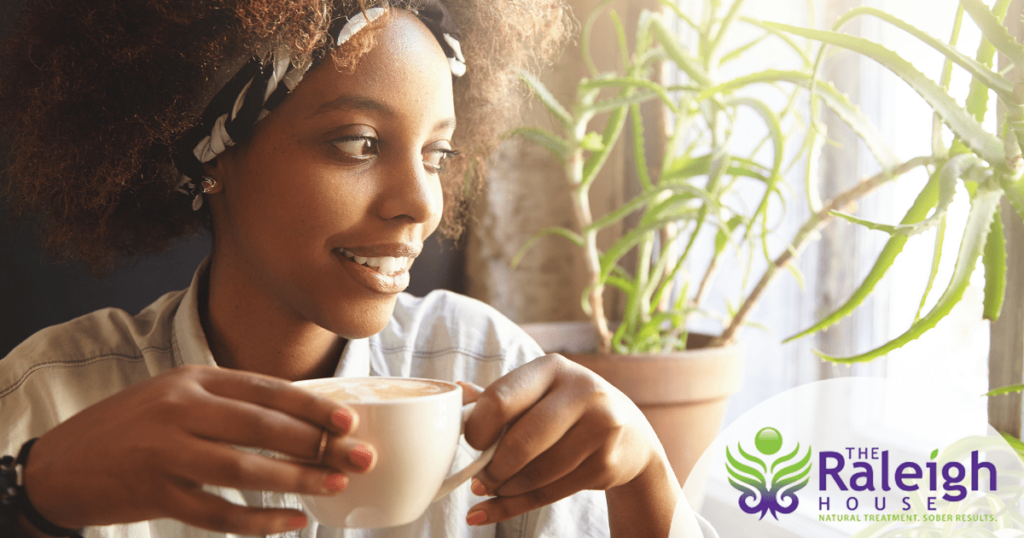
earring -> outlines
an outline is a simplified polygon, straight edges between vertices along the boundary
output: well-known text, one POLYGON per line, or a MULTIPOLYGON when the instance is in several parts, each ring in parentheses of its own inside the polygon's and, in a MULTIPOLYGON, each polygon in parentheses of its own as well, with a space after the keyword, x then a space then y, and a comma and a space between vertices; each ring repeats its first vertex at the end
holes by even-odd
POLYGON ((203 179, 201 183, 202 193, 207 194, 214 190, 217 187, 218 183, 214 177, 208 176, 203 176, 203 179))

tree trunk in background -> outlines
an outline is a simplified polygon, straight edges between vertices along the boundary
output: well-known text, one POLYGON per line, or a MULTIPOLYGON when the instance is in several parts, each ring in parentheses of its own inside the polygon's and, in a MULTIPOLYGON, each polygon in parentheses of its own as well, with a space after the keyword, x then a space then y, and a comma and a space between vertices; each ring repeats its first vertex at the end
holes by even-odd
MULTIPOLYGON (((578 231, 573 221, 573 210, 561 162, 540 146, 524 140, 508 140, 502 144, 490 163, 486 191, 477 202, 466 254, 466 293, 490 304, 517 323, 552 321, 586 320, 580 302, 586 277, 581 250, 564 238, 557 236, 546 237, 538 241, 515 270, 511 268, 511 260, 536 232, 549 226, 564 226, 578 231)), ((595 219, 620 205, 633 182, 632 160, 625 148, 629 141, 625 131, 591 189, 591 204, 595 219)), ((541 79, 564 106, 571 107, 579 80, 588 75, 577 34, 555 63, 542 74, 541 79)), ((611 5, 622 18, 631 47, 638 15, 642 9, 660 9, 657 0, 622 0, 611 5)), ((618 46, 615 40, 597 38, 591 41, 591 54, 600 71, 620 68, 618 46)), ((524 109, 524 124, 554 130, 556 125, 542 105, 534 101, 524 109)), ((580 27, 601 2, 597 0, 569 0, 580 27)), ((622 307, 614 290, 605 292, 605 310, 613 320, 622 307)), ((599 236, 599 246, 607 249, 621 234, 621 225, 604 231, 599 236)), ((593 36, 614 35, 609 17, 605 14, 596 23, 593 36)), ((606 118, 602 116, 591 123, 591 130, 602 129, 606 118)), ((645 121, 649 130, 658 126, 657 113, 652 109, 653 121, 645 121)))

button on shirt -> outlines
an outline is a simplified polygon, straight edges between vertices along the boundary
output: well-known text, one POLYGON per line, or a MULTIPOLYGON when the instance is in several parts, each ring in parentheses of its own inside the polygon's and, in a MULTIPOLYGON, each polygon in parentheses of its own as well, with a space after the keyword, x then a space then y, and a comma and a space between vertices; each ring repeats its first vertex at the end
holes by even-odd
MULTIPOLYGON (((104 309, 43 330, 27 339, 0 362, 0 414, 3 434, 0 438, 0 454, 16 454, 23 442, 43 434, 76 413, 133 384, 182 365, 216 365, 199 322, 199 298, 209 262, 202 263, 187 290, 165 294, 135 316, 118 309, 104 309)), ((484 387, 511 370, 544 353, 519 327, 482 302, 448 292, 436 291, 421 299, 401 293, 388 326, 376 336, 347 342, 335 375, 342 377, 385 376, 418 377, 454 381, 468 381, 484 387)), ((496 525, 469 527, 464 521, 470 507, 481 501, 465 483, 445 498, 431 505, 423 516, 409 525, 387 529, 344 529, 322 526, 311 520, 308 528, 278 536, 310 538, 537 537, 608 537, 607 511, 603 492, 583 491, 563 500, 496 525)), ((170 518, 144 522, 85 528, 85 538, 212 538, 226 535, 191 527, 170 518)), ((240 505, 303 509, 296 495, 209 487, 205 489, 240 505)), ((479 454, 462 441, 452 467, 461 470, 479 454)))

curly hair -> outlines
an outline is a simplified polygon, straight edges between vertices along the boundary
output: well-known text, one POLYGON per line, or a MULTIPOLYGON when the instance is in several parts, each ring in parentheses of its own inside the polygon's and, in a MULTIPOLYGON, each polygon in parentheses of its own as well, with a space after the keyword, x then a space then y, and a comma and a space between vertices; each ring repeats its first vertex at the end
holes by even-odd
MULTIPOLYGON (((324 45, 331 15, 355 4, 366 7, 374 0, 126 0, 114 1, 51 0, 29 3, 21 14, 16 31, 0 48, 0 130, 10 151, 0 182, 12 218, 36 222, 46 251, 60 261, 83 260, 97 275, 108 271, 119 258, 163 251, 175 241, 209 227, 209 213, 191 211, 190 199, 175 190, 180 174, 174 167, 170 147, 197 122, 209 100, 241 64, 268 43, 285 43, 302 59, 324 45)), ((560 46, 568 26, 568 11, 560 0, 443 0, 460 29, 468 73, 453 83, 458 127, 453 143, 464 154, 448 167, 444 181, 445 211, 441 232, 453 237, 460 235, 468 195, 475 193, 483 176, 486 157, 513 118, 518 102, 518 71, 543 66, 560 46)), ((348 42, 336 55, 355 63, 372 42, 372 31, 365 38, 348 42)))

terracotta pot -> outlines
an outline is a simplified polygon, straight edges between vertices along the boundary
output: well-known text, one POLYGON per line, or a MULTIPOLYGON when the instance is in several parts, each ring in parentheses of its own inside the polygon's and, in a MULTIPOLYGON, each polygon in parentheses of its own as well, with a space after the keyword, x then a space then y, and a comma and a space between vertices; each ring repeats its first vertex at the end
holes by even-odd
MULTIPOLYGON (((527 324, 522 327, 549 353, 560 353, 600 375, 628 396, 643 412, 659 437, 680 483, 684 483, 700 456, 716 437, 721 425, 729 396, 738 391, 741 385, 744 350, 741 345, 711 348, 703 347, 711 340, 711 336, 690 333, 687 351, 653 355, 606 355, 586 352, 595 348, 595 332, 588 322, 560 322, 552 323, 527 324)), ((702 482, 705 477, 692 477, 702 482)))

